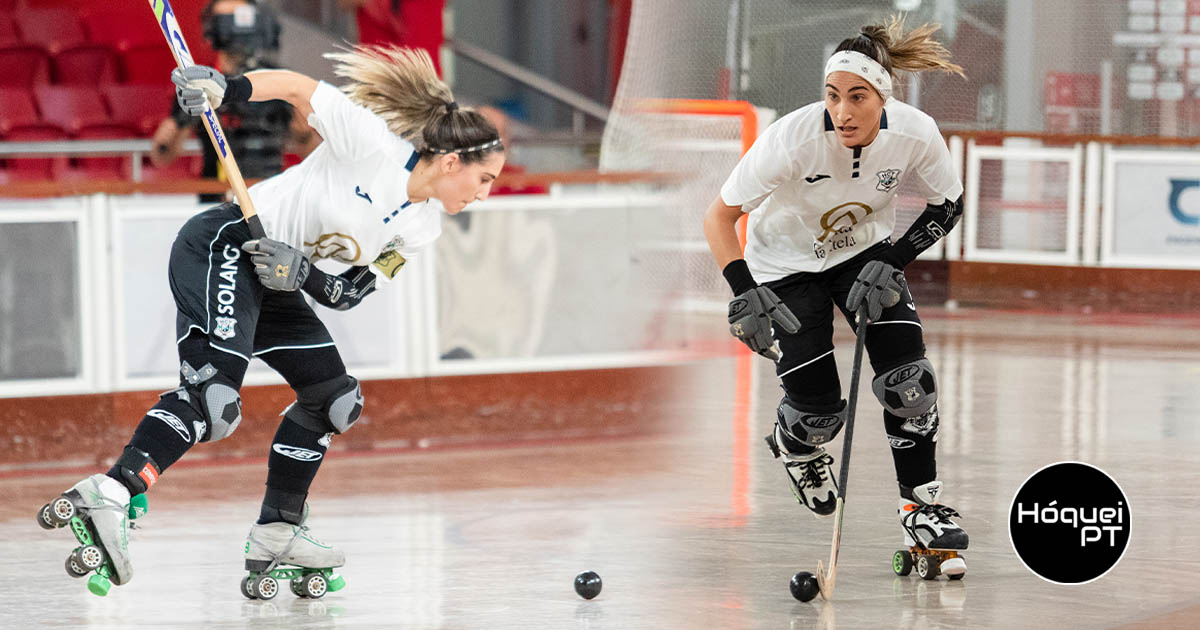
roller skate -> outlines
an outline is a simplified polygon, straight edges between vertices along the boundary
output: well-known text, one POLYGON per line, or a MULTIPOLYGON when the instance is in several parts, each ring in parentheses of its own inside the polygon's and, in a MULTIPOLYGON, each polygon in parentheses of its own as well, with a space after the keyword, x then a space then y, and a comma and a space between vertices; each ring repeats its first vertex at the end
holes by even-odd
POLYGON ((776 422, 772 432, 765 439, 774 457, 783 459, 784 466, 789 476, 793 493, 801 505, 807 507, 817 515, 822 517, 832 515, 836 508, 837 484, 832 468, 834 459, 823 448, 818 446, 808 453, 791 453, 787 445, 790 438, 776 422))
POLYGON ((294 595, 303 598, 320 598, 327 592, 336 592, 345 586, 345 580, 332 569, 345 565, 345 557, 343 552, 314 538, 303 523, 307 518, 307 505, 300 525, 285 522, 254 525, 249 532, 245 546, 245 567, 249 574, 241 581, 241 593, 249 599, 270 600, 278 594, 281 582, 288 582, 294 595))
POLYGON ((893 556, 893 570, 897 575, 906 576, 915 568, 922 579, 934 581, 940 573, 952 580, 962 579, 966 572, 965 560, 958 552, 967 549, 969 540, 967 533, 950 518, 961 516, 955 510, 936 501, 943 484, 937 480, 912 488, 913 501, 901 497, 898 510, 904 534, 904 543, 909 549, 897 550, 893 556))
POLYGON ((65 569, 70 576, 80 578, 92 574, 88 581, 88 590, 99 596, 105 596, 113 584, 121 585, 129 582, 134 576, 128 548, 128 532, 130 521, 145 514, 147 507, 145 494, 139 494, 132 497, 124 485, 104 474, 95 474, 81 481, 41 508, 37 515, 37 522, 44 530, 69 526, 79 544, 65 561, 65 569))

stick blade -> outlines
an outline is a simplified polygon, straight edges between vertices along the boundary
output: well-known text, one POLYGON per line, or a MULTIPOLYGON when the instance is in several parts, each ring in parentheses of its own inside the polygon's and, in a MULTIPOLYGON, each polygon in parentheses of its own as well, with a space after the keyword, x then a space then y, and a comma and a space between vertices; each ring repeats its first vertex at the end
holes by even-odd
POLYGON ((831 601, 833 590, 833 582, 832 567, 829 575, 827 576, 822 562, 818 560, 817 574, 816 576, 821 596, 826 601, 831 601))

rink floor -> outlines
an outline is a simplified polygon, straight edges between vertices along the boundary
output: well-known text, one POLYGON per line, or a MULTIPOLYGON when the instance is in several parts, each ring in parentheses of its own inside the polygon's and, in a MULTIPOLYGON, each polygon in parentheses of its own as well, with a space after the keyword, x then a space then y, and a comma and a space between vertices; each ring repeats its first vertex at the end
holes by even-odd
MULTIPOLYGON (((183 465, 168 472, 150 494, 151 511, 131 540, 136 579, 99 599, 61 568, 74 542, 68 532, 39 530, 32 515, 42 503, 83 475, 12 473, 0 479, 0 556, 8 570, 0 574, 0 628, 578 628, 1018 628, 1194 627, 1200 623, 1200 526, 1200 319, 1141 316, 1066 316, 923 311, 929 356, 938 370, 942 394, 938 473, 946 485, 943 501, 959 510, 972 541, 962 582, 894 577, 889 562, 901 539, 896 517, 894 476, 877 403, 866 386, 859 407, 835 602, 798 603, 788 594, 788 578, 828 557, 832 520, 818 520, 794 504, 781 468, 762 444, 780 394, 767 361, 753 357, 739 379, 738 358, 719 358, 696 363, 694 382, 673 423, 680 434, 329 458, 313 488, 311 525, 315 536, 346 549, 346 589, 319 600, 299 600, 286 591, 270 602, 244 600, 239 591, 242 543, 261 499, 265 462, 183 465), (1134 522, 1126 556, 1106 577, 1079 587, 1043 582, 1024 567, 1011 549, 1005 519, 1018 484, 1040 467, 1059 460, 1083 460, 1113 475, 1128 497, 1134 522), (599 598, 584 602, 571 590, 574 574, 589 569, 600 573, 605 585, 599 598)), ((838 364, 847 375, 853 339, 839 326, 838 364)))

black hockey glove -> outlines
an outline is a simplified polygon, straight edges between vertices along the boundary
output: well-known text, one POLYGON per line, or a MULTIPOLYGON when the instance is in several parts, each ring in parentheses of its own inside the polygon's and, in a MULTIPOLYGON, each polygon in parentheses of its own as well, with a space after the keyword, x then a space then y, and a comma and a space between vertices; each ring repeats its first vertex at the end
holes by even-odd
POLYGON ((255 266, 255 271, 264 287, 278 291, 295 291, 303 285, 310 272, 310 264, 307 258, 298 250, 287 244, 264 237, 243 243, 242 249, 252 254, 251 258, 255 266))
POLYGON ((883 310, 897 304, 906 286, 906 281, 902 272, 891 265, 880 260, 874 260, 869 262, 861 269, 849 291, 846 307, 850 312, 857 312, 861 306, 866 306, 868 319, 874 321, 879 319, 883 310))

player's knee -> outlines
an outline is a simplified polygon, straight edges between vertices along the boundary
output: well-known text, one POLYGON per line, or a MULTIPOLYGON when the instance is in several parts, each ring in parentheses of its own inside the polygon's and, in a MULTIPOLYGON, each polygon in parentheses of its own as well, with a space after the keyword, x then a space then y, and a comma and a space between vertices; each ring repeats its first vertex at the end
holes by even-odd
POLYGON ((886 410, 901 418, 913 418, 925 415, 935 407, 937 399, 936 379, 932 364, 925 357, 905 362, 891 369, 881 370, 872 383, 872 390, 886 410))
POLYGON ((345 433, 357 420, 361 414, 363 406, 363 398, 359 382, 352 376, 343 374, 332 379, 301 387, 296 389, 297 399, 284 413, 285 417, 305 428, 320 433, 345 433))
POLYGON ((199 436, 196 442, 216 442, 229 436, 236 430, 242 419, 242 403, 236 383, 224 376, 209 363, 197 370, 184 361, 181 370, 186 384, 176 392, 181 392, 203 419, 203 427, 195 428, 199 436))
POLYGON ((795 401, 785 394, 777 410, 777 419, 781 428, 798 441, 813 446, 829 442, 839 433, 845 422, 847 407, 845 399, 833 403, 817 404, 795 401))

